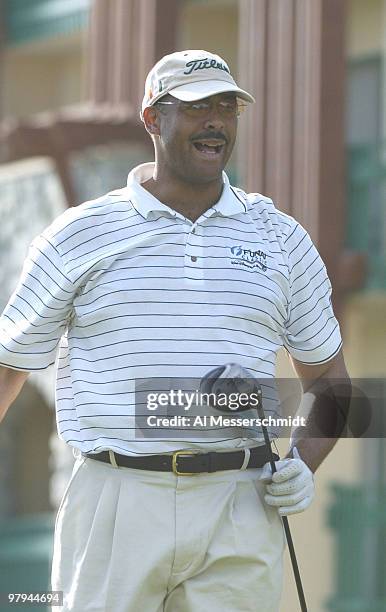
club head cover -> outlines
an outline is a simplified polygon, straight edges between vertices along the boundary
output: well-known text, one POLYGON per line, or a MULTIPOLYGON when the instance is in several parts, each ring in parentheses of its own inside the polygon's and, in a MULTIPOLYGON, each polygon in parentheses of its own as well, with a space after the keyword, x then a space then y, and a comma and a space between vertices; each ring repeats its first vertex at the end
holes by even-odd
MULTIPOLYGON (((200 393, 219 395, 222 394, 229 396, 232 394, 249 394, 260 390, 260 386, 257 380, 251 376, 248 370, 236 363, 229 363, 222 366, 218 367, 208 372, 200 381, 200 393)), ((251 408, 248 404, 244 406, 240 405, 236 408, 231 408, 225 404, 220 406, 210 401, 210 405, 218 410, 226 412, 240 412, 248 410, 251 408)))

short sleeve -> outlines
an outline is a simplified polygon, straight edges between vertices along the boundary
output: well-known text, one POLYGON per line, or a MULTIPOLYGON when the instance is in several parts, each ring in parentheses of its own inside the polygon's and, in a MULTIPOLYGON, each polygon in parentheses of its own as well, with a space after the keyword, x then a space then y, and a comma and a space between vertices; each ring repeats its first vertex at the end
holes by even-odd
POLYGON ((342 345, 342 341, 338 322, 334 315, 331 300, 332 287, 324 264, 308 233, 300 224, 296 224, 291 230, 285 242, 288 257, 290 277, 290 295, 284 340, 285 346, 291 355, 298 361, 312 365, 329 361, 338 353, 342 345))
POLYGON ((17 286, 0 318, 0 364, 11 368, 29 371, 44 369, 55 362, 57 346, 68 325, 72 312, 72 305, 75 289, 65 272, 62 260, 54 245, 42 235, 32 242, 17 286))

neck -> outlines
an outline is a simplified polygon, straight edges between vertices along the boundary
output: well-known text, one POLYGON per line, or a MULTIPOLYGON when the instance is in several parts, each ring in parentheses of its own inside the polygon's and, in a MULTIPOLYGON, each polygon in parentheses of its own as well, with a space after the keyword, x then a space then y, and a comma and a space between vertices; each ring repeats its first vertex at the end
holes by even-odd
POLYGON ((183 215, 187 218, 193 221, 197 220, 204 212, 210 208, 220 199, 223 187, 223 182, 221 177, 215 179, 207 183, 188 183, 159 170, 156 164, 154 171, 153 177, 142 183, 142 186, 160 201, 183 215))

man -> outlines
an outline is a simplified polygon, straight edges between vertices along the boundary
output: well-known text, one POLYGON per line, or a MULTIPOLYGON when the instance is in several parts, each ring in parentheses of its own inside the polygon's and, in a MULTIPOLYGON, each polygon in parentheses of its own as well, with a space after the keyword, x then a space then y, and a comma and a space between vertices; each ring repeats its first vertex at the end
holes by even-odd
POLYGON ((32 244, 19 285, 0 319, 0 417, 16 397, 29 373, 52 365, 60 341, 57 371, 57 416, 59 435, 76 450, 77 461, 57 515, 52 578, 53 588, 64 592, 64 610, 80 612, 201 612, 208 610, 278 612, 281 589, 284 540, 280 515, 303 511, 313 499, 313 473, 335 443, 294 433, 287 459, 278 462, 274 483, 267 477, 268 457, 261 435, 246 436, 239 430, 225 430, 210 438, 198 430, 182 440, 177 430, 139 436, 134 420, 136 380, 202 378, 210 369, 235 361, 254 376, 273 380, 277 350, 286 347, 312 406, 314 382, 347 375, 341 351, 341 335, 330 304, 331 287, 323 264, 306 231, 294 219, 276 210, 270 199, 232 187, 223 171, 234 146, 240 107, 255 100, 236 85, 224 60, 208 52, 189 50, 165 56, 153 67, 146 81, 141 117, 155 147, 155 163, 141 165, 130 172, 127 187, 65 212, 32 244))

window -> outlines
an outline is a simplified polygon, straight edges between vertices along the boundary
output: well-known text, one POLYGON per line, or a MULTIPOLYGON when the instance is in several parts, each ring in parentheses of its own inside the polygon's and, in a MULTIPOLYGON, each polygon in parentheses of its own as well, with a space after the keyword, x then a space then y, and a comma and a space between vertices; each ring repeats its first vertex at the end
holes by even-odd
POLYGON ((349 62, 347 77, 347 123, 346 127, 347 147, 347 174, 348 212, 346 242, 347 248, 368 253, 368 272, 366 289, 386 289, 386 149, 385 144, 381 139, 382 129, 381 102, 382 78, 381 80, 382 63, 380 57, 376 56, 362 60, 349 62))

